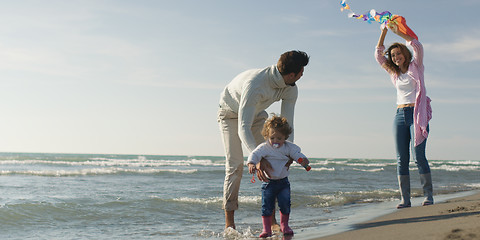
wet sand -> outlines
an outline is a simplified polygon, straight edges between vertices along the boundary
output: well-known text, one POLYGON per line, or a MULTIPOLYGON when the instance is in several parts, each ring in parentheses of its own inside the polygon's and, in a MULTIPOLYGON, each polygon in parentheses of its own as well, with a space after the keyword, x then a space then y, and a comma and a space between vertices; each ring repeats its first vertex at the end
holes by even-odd
POLYGON ((367 222, 355 224, 353 230, 329 236, 322 237, 316 239, 325 240, 344 240, 353 239, 357 240, 394 239, 420 239, 424 240, 429 239, 435 240, 444 239, 459 239, 466 240, 480 239, 480 193, 469 196, 457 198, 429 206, 419 206, 398 210, 394 212, 367 222))

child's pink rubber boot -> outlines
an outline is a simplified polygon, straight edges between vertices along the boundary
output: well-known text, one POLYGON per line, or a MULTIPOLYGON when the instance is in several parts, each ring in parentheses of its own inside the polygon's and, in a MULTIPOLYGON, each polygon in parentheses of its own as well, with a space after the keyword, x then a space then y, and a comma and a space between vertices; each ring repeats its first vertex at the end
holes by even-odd
POLYGON ((261 238, 266 238, 272 236, 271 226, 272 220, 271 216, 262 216, 263 229, 262 233, 258 236, 261 238))
POLYGON ((289 214, 284 214, 280 213, 281 217, 281 220, 280 224, 281 230, 282 231, 284 235, 293 235, 294 233, 293 231, 288 225, 289 218, 289 214))

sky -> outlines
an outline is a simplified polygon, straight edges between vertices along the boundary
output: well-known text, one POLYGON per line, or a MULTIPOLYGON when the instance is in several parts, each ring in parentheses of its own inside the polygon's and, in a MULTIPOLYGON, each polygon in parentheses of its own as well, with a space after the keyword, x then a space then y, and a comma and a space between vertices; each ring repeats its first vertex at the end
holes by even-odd
MULTIPOLYGON (((375 61, 373 53, 380 33, 380 25, 350 18, 340 8, 340 0, 248 0, 240 1, 218 0, 82 0, 60 1, 20 0, 16 1, 0 0, 0 152, 89 153, 222 156, 224 152, 216 116, 221 91, 237 74, 248 69, 266 67, 276 63, 281 53, 292 50, 306 51, 310 56, 310 63, 305 69, 304 76, 297 82, 299 93, 295 113, 295 141, 310 158, 366 158, 395 159, 395 152, 392 131, 396 94, 388 75, 375 61)), ((439 160, 480 160, 480 131, 478 126, 480 114, 480 29, 477 18, 480 0, 435 1, 347 0, 353 11, 362 14, 374 9, 404 16, 424 47, 425 81, 428 95, 432 99, 433 117, 430 123, 430 136, 427 143, 427 158, 439 160)), ((405 41, 389 31, 385 45, 405 41)), ((266 112, 279 113, 280 103, 274 103, 266 112)))

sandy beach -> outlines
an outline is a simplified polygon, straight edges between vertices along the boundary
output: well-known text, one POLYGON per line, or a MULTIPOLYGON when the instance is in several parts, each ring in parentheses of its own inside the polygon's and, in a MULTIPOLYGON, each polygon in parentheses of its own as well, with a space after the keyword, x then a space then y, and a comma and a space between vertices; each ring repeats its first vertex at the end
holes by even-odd
POLYGON ((419 206, 398 210, 394 212, 367 222, 354 225, 354 230, 349 231, 329 236, 317 238, 323 240, 338 240, 353 239, 357 240, 394 239, 433 239, 460 239, 465 240, 476 239, 480 239, 480 192, 470 196, 452 199, 430 206, 419 206))

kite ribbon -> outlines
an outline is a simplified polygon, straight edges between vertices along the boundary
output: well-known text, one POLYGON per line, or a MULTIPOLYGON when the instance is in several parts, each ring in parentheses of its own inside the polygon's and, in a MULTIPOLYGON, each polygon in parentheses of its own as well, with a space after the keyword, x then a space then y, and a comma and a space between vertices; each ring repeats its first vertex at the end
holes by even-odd
POLYGON ((364 14, 358 15, 353 12, 350 7, 346 2, 346 0, 341 0, 340 4, 342 4, 341 11, 348 10, 350 12, 348 16, 351 18, 361 19, 369 23, 373 21, 379 22, 383 26, 381 27, 387 26, 390 28, 396 27, 399 31, 414 38, 418 40, 417 35, 407 26, 405 18, 401 16, 397 15, 392 15, 389 11, 385 11, 380 13, 376 12, 374 9, 364 14))

